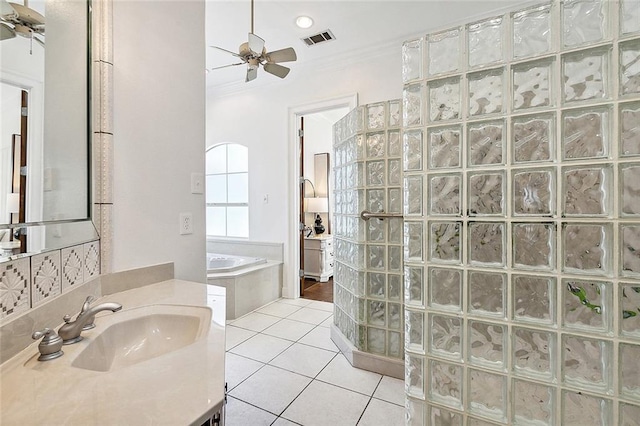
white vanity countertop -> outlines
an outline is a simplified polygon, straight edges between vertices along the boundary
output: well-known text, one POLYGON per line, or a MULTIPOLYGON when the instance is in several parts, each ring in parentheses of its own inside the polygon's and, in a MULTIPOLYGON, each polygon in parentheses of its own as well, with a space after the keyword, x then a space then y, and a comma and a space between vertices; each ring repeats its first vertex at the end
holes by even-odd
POLYGON ((63 346, 64 356, 45 362, 37 361, 38 351, 36 342, 0 366, 0 422, 3 426, 33 424, 62 425, 200 425, 220 408, 224 398, 225 316, 225 289, 220 287, 178 280, 170 280, 102 297, 93 304, 111 301, 122 304, 124 312, 129 309, 153 304, 204 306, 212 308, 212 322, 207 336, 185 347, 150 360, 109 372, 100 372, 72 367, 71 363, 101 330, 101 317, 119 313, 103 312, 96 316, 96 328, 82 333, 84 339, 76 344, 63 346))

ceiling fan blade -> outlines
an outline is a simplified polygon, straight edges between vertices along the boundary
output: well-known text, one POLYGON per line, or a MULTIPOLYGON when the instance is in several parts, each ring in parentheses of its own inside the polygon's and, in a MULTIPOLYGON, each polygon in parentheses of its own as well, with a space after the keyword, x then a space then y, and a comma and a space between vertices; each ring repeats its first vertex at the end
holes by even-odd
POLYGON ((264 65, 264 70, 269 73, 281 78, 285 78, 288 74, 290 71, 290 69, 286 67, 276 64, 272 63, 268 63, 264 65))
POLYGON ((45 17, 36 11, 25 6, 20 4, 12 3, 8 3, 15 11, 18 15, 18 20, 24 23, 32 25, 45 25, 45 17))
POLYGON ((0 40, 6 40, 11 39, 16 37, 16 34, 14 29, 7 25, 3 23, 1 24, 0 25, 0 40))
POLYGON ((295 50, 291 47, 282 49, 266 53, 266 59, 268 63, 274 63, 291 62, 297 60, 297 56, 295 50))
POLYGON ((236 53, 220 47, 216 46, 208 46, 210 47, 218 50, 223 51, 232 55, 236 57, 241 58, 241 56, 240 55, 236 53))
POLYGON ((8 20, 17 19, 18 15, 18 14, 12 6, 5 0, 1 0, 0 3, 0 16, 8 20))
POLYGON ((219 69, 221 69, 234 66, 242 65, 245 63, 243 62, 239 62, 241 63, 237 63, 221 66, 220 66, 209 69, 211 71, 219 69))
POLYGON ((257 66, 248 66, 247 68, 247 72, 245 82, 248 82, 253 80, 257 78, 257 74, 258 68, 257 66))
POLYGON ((252 33, 249 33, 248 36, 248 44, 249 48, 254 56, 261 56, 264 48, 265 42, 262 38, 252 33))

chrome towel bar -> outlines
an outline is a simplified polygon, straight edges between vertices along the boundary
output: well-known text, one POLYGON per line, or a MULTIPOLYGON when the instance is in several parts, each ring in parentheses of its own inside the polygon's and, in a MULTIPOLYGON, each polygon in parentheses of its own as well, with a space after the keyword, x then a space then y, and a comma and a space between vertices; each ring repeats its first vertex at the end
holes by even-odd
POLYGON ((366 221, 367 221, 372 218, 384 219, 385 218, 403 218, 403 215, 399 213, 383 213, 385 212, 374 213, 364 210, 360 213, 361 220, 362 219, 366 221))

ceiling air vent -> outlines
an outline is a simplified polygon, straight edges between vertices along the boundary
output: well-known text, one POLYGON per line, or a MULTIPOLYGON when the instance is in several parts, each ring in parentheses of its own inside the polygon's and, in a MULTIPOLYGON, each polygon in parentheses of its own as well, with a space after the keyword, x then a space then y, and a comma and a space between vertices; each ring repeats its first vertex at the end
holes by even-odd
POLYGON ((336 38, 330 30, 327 30, 320 33, 302 39, 307 46, 311 46, 329 41, 333 40, 336 38))

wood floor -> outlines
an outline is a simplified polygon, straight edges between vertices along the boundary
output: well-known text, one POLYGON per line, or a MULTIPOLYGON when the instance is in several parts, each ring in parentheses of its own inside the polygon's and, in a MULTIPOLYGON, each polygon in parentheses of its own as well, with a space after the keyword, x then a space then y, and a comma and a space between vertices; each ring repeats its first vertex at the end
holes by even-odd
POLYGON ((326 282, 319 282, 312 279, 305 279, 304 295, 301 297, 308 299, 333 303, 333 279, 332 277, 326 282))

